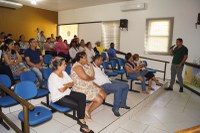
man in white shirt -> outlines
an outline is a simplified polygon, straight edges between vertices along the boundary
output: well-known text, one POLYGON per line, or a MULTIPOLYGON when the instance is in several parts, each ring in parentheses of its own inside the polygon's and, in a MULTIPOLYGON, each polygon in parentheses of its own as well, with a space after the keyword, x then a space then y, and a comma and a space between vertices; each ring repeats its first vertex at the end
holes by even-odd
POLYGON ((103 61, 103 59, 101 55, 97 55, 94 57, 93 66, 95 73, 95 77, 94 81, 95 83, 103 88, 107 94, 110 93, 114 93, 114 104, 112 110, 115 116, 119 117, 120 116, 119 109, 120 108, 130 109, 130 107, 126 105, 127 96, 128 92, 129 85, 126 83, 114 80, 110 80, 106 74, 104 72, 103 67, 101 67, 101 65, 103 61))

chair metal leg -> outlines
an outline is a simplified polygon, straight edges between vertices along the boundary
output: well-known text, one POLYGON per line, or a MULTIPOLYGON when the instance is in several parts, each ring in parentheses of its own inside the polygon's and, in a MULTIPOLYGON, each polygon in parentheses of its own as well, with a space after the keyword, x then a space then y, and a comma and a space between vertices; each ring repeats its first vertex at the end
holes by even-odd
MULTIPOLYGON (((2 117, 0 115, 0 124, 5 128, 8 130, 10 130, 10 127, 4 122, 2 117)), ((2 111, 2 109, 0 108, 1 113, 2 111)))
POLYGON ((44 102, 42 102, 40 103, 47 107, 49 107, 49 95, 47 95, 46 98, 46 103, 44 102))
POLYGON ((113 107, 113 105, 111 104, 106 102, 104 98, 103 104, 108 106, 113 107))
POLYGON ((132 89, 132 82, 135 80, 131 80, 131 83, 129 91, 136 92, 136 93, 140 93, 140 91, 132 89))

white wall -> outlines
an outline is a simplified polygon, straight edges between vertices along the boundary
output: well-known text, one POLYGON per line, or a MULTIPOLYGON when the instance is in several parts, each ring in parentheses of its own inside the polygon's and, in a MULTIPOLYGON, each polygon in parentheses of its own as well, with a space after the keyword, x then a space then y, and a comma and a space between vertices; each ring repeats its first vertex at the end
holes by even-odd
POLYGON ((88 24, 79 24, 79 29, 78 34, 80 39, 84 39, 86 44, 89 40, 91 42, 93 47, 95 46, 95 42, 98 40, 99 42, 101 39, 101 31, 102 33, 101 27, 101 23, 92 23, 88 24))
MULTIPOLYGON (((138 3, 145 2, 147 5, 147 9, 143 10, 124 12, 120 12, 120 5, 126 4, 126 2, 117 3, 97 6, 90 7, 72 10, 66 11, 60 11, 58 14, 58 22, 59 24, 87 22, 97 21, 118 20, 124 18, 129 20, 128 28, 129 27, 128 31, 121 31, 120 43, 120 47, 122 51, 129 51, 133 53, 139 53, 140 55, 171 61, 172 57, 168 56, 148 55, 144 55, 144 44, 145 34, 146 18, 172 17, 174 17, 174 24, 173 41, 174 44, 177 37, 182 37, 184 41, 184 44, 188 47, 189 51, 189 56, 188 61, 192 61, 196 58, 200 56, 199 52, 200 50, 200 25, 197 30, 195 27, 195 24, 197 20, 197 16, 200 11, 200 0, 134 0, 133 3, 138 3)), ((163 68, 164 66, 156 63, 150 62, 151 67, 159 68, 163 68)), ((167 70, 167 79, 170 75, 170 65, 168 65, 167 70)))

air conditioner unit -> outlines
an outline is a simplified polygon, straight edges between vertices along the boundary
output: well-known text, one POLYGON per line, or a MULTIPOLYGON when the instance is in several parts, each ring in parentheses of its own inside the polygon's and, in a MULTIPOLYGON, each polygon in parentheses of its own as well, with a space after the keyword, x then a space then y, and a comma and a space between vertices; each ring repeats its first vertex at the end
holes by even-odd
POLYGON ((133 4, 127 4, 120 6, 121 11, 125 11, 138 10, 144 10, 145 8, 145 3, 133 3, 135 4, 131 3, 133 4))
POLYGON ((15 2, 11 1, 4 0, 0 0, 0 7, 4 7, 8 8, 17 9, 22 7, 24 6, 20 3, 15 2))

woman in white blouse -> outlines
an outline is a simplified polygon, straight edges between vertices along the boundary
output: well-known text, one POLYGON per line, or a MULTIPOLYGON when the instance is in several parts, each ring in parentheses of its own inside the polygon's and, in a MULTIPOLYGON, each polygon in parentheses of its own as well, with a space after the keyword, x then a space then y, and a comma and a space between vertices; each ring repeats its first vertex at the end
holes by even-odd
POLYGON ((95 55, 95 53, 92 47, 92 46, 91 42, 87 42, 85 50, 86 49, 86 51, 85 51, 87 56, 88 61, 91 62, 92 62, 93 58, 95 55))
POLYGON ((72 80, 69 76, 65 71, 66 65, 65 59, 60 57, 56 57, 53 61, 52 63, 53 67, 53 71, 49 77, 48 81, 48 85, 51 97, 52 102, 53 102, 61 106, 64 106, 72 108, 77 110, 78 119, 77 123, 81 126, 80 131, 84 133, 93 133, 93 131, 88 128, 84 119, 85 115, 86 99, 86 98, 85 94, 77 92, 72 91, 71 88, 74 84, 72 80))

